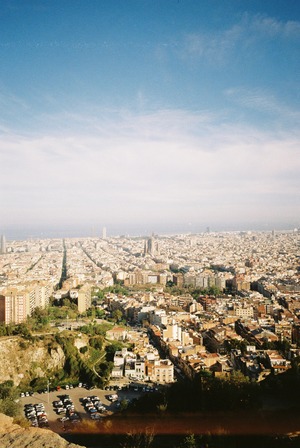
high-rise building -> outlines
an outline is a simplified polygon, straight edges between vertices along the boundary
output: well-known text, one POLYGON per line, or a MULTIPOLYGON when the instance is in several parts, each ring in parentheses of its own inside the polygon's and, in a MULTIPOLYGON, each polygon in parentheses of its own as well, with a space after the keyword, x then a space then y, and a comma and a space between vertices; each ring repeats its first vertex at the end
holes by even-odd
POLYGON ((53 285, 45 281, 43 282, 31 282, 25 283, 20 287, 10 287, 0 293, 0 322, 7 324, 11 323, 16 324, 26 321, 27 317, 31 315, 36 307, 45 309, 49 304, 50 297, 53 291, 53 285))
POLYGON ((79 313, 84 313, 85 311, 91 307, 91 288, 88 284, 84 284, 78 291, 78 296, 77 300, 78 308, 79 313))
POLYGON ((144 255, 149 254, 147 255, 155 256, 159 254, 159 249, 157 241, 156 243, 153 237, 150 237, 152 238, 148 238, 145 242, 144 249, 144 255))
POLYGON ((1 254, 5 254, 7 250, 6 249, 6 239, 4 235, 1 235, 0 248, 0 252, 1 254))
POLYGON ((7 324, 13 323, 14 324, 18 324, 26 321, 27 317, 30 313, 30 298, 26 291, 20 291, 16 288, 9 288, 0 295, 0 322, 7 324))
POLYGON ((106 239, 107 238, 107 234, 106 227, 103 227, 102 232, 102 239, 106 239))

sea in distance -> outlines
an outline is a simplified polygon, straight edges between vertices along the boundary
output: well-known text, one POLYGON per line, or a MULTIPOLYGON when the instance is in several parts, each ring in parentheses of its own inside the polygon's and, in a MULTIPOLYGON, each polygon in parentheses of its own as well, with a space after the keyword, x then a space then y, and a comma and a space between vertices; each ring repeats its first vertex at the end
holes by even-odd
POLYGON ((265 232, 274 230, 279 231, 292 231, 300 226, 296 223, 284 224, 284 225, 268 223, 254 223, 235 225, 224 225, 220 224, 212 226, 201 224, 194 225, 190 224, 186 225, 167 225, 159 224, 151 226, 123 226, 121 222, 119 225, 102 225, 70 226, 57 226, 53 227, 33 226, 6 226, 2 227, 0 222, 0 234, 5 235, 7 241, 15 241, 43 239, 80 238, 91 238, 102 237, 102 231, 105 226, 108 237, 117 237, 121 236, 132 237, 143 237, 153 235, 167 236, 181 234, 195 234, 221 232, 255 231, 260 231, 265 232))

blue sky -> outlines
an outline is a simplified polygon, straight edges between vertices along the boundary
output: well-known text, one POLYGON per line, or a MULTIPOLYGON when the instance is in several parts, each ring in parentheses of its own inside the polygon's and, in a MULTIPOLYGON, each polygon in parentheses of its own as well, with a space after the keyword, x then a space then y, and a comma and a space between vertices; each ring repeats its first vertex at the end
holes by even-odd
POLYGON ((0 0, 0 163, 1 167, 0 188, 1 213, 0 230, 8 233, 13 229, 86 229, 107 227, 109 233, 137 233, 179 231, 202 231, 209 225, 211 229, 234 228, 290 228, 299 226, 300 195, 300 128, 299 88, 300 66, 300 5, 298 0, 257 1, 253 0, 51 0, 0 0))

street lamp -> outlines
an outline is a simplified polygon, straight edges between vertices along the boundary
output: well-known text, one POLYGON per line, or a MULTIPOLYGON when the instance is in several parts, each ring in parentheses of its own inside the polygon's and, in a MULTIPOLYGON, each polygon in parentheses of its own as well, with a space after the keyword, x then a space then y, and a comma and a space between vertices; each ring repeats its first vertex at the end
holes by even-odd
POLYGON ((48 400, 48 405, 49 403, 49 399, 50 387, 50 383, 51 385, 50 380, 53 378, 49 378, 47 382, 47 386, 48 400))

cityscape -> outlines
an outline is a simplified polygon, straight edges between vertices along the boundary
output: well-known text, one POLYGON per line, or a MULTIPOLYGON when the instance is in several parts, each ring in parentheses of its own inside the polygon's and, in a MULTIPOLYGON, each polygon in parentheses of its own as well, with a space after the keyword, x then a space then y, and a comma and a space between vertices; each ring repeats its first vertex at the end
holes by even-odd
POLYGON ((210 448, 293 448, 300 445, 300 133, 299 84, 300 62, 300 2, 291 0, 0 0, 0 206, 0 448, 210 448))
MULTIPOLYGON (((196 381, 205 374, 222 381, 240 375, 252 384, 262 384, 270 378, 283 376, 293 370, 300 353, 300 305, 299 262, 300 233, 297 228, 289 231, 247 232, 205 232, 197 234, 153 235, 145 237, 110 237, 108 230, 104 227, 99 237, 54 239, 8 240, 1 235, 0 278, 0 324, 6 328, 24 325, 39 310, 47 313, 47 309, 68 309, 67 313, 48 327, 47 333, 79 332, 92 318, 96 322, 108 322, 112 326, 105 332, 108 340, 123 344, 116 348, 105 382, 116 390, 128 387, 145 392, 185 381, 196 381)), ((5 342, 0 340, 4 359, 0 374, 2 382, 12 379, 19 390, 24 390, 25 378, 21 360, 14 363, 14 372, 7 368, 5 342)), ((95 409, 94 420, 105 418, 106 413, 117 412, 109 408, 121 402, 121 391, 98 404, 99 411, 90 403, 86 410, 95 409)), ((74 426, 78 413, 73 409, 64 420, 71 419, 74 426)), ((57 432, 62 430, 51 423, 50 428, 57 432)), ((96 375, 102 376, 95 363, 96 375)), ((36 425, 47 426, 48 421, 36 425)))

